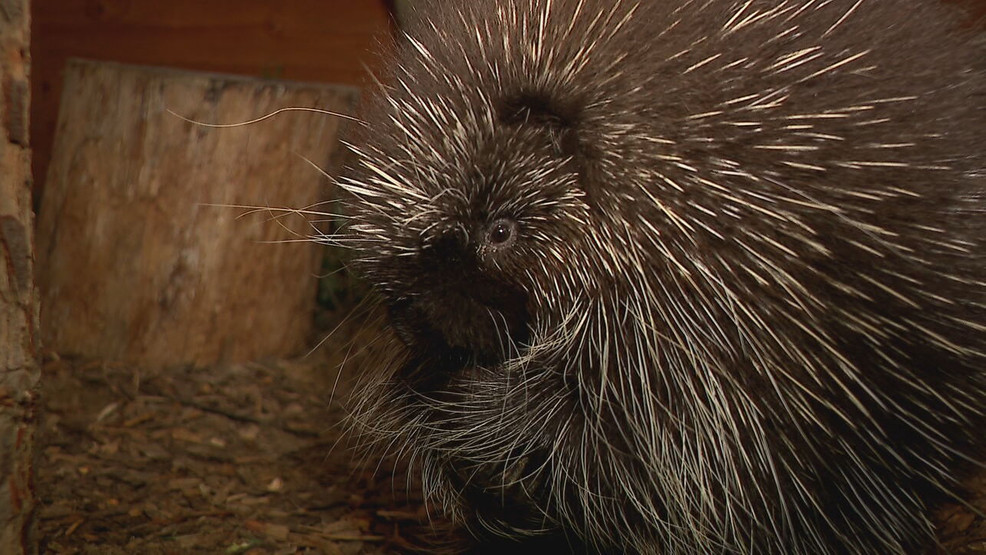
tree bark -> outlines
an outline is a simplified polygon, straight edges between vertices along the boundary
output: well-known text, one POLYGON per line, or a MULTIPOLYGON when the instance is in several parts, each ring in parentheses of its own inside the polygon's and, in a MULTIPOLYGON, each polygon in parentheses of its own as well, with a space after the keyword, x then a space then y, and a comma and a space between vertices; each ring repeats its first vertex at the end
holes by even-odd
POLYGON ((33 216, 31 210, 31 187, 29 133, 29 0, 3 0, 0 4, 0 141, 0 554, 32 553, 36 551, 32 535, 32 518, 35 506, 33 466, 37 395, 40 375, 38 360, 38 303, 33 274, 33 216))
POLYGON ((238 218, 243 212, 227 205, 251 205, 302 209, 320 204, 331 192, 323 176, 304 159, 324 168, 332 167, 341 118, 308 112, 286 113, 249 125, 219 130, 188 122, 169 112, 200 122, 227 123, 247 121, 285 107, 311 107, 350 113, 356 98, 355 88, 293 83, 107 63, 74 61, 68 65, 53 157, 38 217, 38 271, 42 300, 42 336, 47 349, 66 354, 159 366, 241 361, 295 354, 306 346, 311 331, 321 247, 298 239, 313 233, 312 224, 304 218, 263 210, 252 218, 238 218))

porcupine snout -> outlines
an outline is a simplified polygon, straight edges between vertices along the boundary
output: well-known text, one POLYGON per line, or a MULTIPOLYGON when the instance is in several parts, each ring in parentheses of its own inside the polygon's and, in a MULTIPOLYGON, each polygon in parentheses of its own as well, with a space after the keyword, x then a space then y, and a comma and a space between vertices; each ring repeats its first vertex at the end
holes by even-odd
POLYGON ((517 287, 497 278, 481 257, 481 252, 489 247, 486 229, 470 229, 457 225, 422 237, 415 253, 407 265, 421 283, 416 295, 390 299, 388 313, 393 327, 398 336, 413 352, 423 353, 440 360, 449 371, 468 364, 494 364, 516 354, 528 337, 528 316, 526 295, 517 287))

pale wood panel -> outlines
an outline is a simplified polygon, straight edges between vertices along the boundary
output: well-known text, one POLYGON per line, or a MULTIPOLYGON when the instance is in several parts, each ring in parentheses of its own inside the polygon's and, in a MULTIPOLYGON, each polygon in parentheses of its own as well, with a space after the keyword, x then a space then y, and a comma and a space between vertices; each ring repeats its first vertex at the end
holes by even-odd
POLYGON ((378 42, 388 43, 391 31, 389 9, 385 0, 208 0, 39 0, 34 4, 32 52, 34 71, 32 121, 36 194, 44 181, 55 128, 65 59, 76 57, 297 80, 360 85, 367 81, 366 66, 376 67, 378 58, 372 54, 378 42))
POLYGON ((100 62, 76 62, 69 64, 64 98, 47 186, 38 220, 38 276, 42 299, 42 335, 46 348, 65 354, 157 366, 242 361, 297 354, 309 341, 321 249, 316 243, 295 240, 314 232, 307 219, 263 210, 249 218, 237 218, 244 211, 216 205, 250 205, 297 208, 319 205, 330 192, 321 174, 304 159, 330 171, 342 119, 317 114, 289 113, 248 126, 216 130, 180 120, 170 110, 200 122, 244 121, 284 106, 307 106, 351 114, 357 97, 356 88, 259 80, 100 62))

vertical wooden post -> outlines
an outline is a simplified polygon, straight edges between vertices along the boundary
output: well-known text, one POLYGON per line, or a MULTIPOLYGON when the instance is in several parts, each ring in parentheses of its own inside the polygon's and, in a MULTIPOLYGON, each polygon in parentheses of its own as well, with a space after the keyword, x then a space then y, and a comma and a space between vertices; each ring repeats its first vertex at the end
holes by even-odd
POLYGON ((0 4, 0 553, 14 555, 36 552, 31 531, 34 506, 33 465, 37 391, 40 375, 38 360, 38 303, 33 274, 33 216, 31 210, 31 189, 29 131, 30 86, 29 81, 29 0, 3 0, 0 4))

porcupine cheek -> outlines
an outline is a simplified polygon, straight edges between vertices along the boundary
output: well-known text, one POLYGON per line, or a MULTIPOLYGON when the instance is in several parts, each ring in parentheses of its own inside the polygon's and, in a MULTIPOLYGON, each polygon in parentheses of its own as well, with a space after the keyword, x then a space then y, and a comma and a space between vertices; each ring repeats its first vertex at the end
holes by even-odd
POLYGON ((408 262, 410 273, 414 275, 413 284, 407 291, 399 292, 388 306, 391 325, 398 336, 411 351, 418 356, 440 361, 452 368, 472 363, 495 364, 513 355, 527 339, 529 318, 526 306, 526 297, 520 289, 485 269, 477 253, 478 247, 463 233, 449 231, 423 242, 416 256, 408 262))

